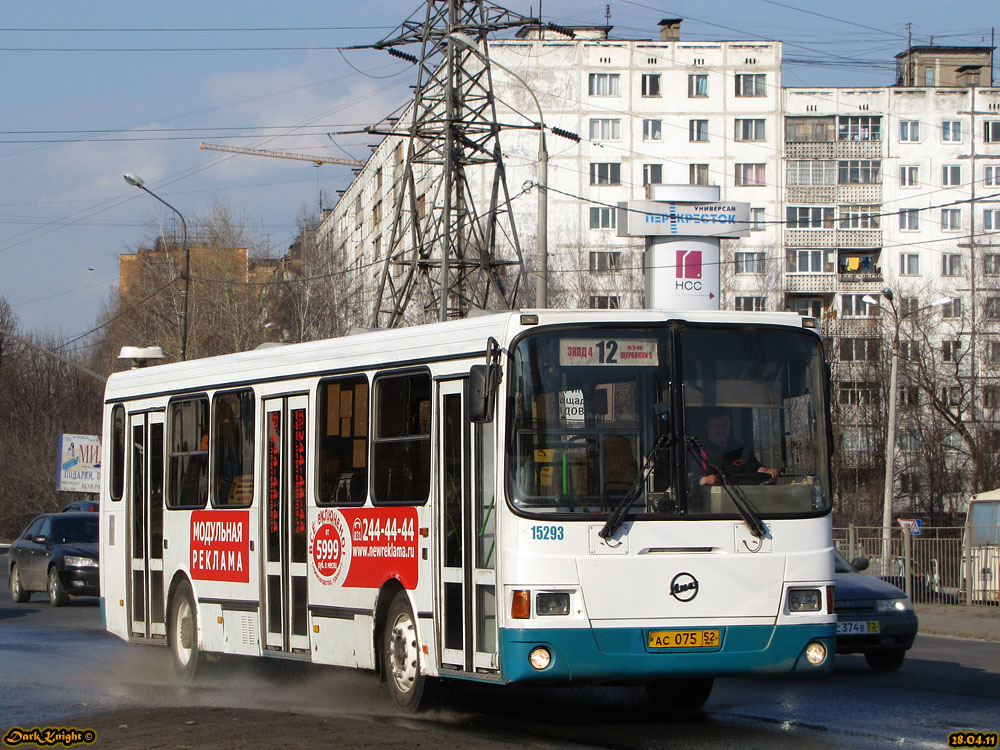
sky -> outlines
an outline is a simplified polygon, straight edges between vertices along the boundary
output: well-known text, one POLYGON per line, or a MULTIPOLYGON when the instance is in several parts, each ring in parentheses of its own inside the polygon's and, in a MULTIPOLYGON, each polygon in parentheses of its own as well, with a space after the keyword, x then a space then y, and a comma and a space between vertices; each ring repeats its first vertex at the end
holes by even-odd
MULTIPOLYGON (((402 20, 423 18, 422 0, 300 0, 290 3, 227 0, 130 3, 108 0, 55 0, 47 3, 6 3, 0 27, 0 293, 18 318, 21 330, 70 339, 93 329, 118 280, 118 256, 148 242, 173 219, 169 209, 122 179, 125 172, 141 176, 148 188, 181 212, 190 225, 220 201, 282 255, 297 234, 298 216, 331 207, 352 178, 350 167, 198 150, 201 142, 364 160, 371 137, 343 133, 378 122, 407 102, 416 69, 382 51, 340 49, 373 43, 393 34, 402 20)), ((914 44, 990 45, 992 25, 1000 26, 996 0, 972 0, 947 6, 926 0, 842 0, 836 4, 811 0, 541 0, 543 19, 562 25, 613 25, 612 38, 657 38, 660 18, 683 18, 682 39, 759 39, 783 41, 785 86, 876 86, 894 83, 894 55, 906 48, 909 33, 914 44)), ((538 12, 539 0, 497 2, 524 16, 538 12)))

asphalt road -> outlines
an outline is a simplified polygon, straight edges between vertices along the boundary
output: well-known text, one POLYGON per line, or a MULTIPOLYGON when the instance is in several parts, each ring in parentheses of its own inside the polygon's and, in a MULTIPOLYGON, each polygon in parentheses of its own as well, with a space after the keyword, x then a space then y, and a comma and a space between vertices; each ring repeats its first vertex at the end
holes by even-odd
POLYGON ((293 741, 299 748, 335 744, 348 747, 440 747, 460 744, 470 748, 524 746, 547 747, 651 748, 703 746, 724 748, 761 747, 943 747, 951 730, 1000 730, 1000 643, 920 635, 900 672, 872 673, 860 656, 837 657, 835 673, 826 679, 731 678, 719 680, 704 711, 677 716, 649 706, 641 688, 518 689, 455 685, 430 710, 413 717, 396 714, 371 673, 260 659, 228 660, 215 665, 206 679, 191 687, 174 680, 167 649, 127 644, 103 632, 96 599, 73 600, 67 608, 53 609, 39 593, 28 604, 14 605, 6 592, 0 596, 0 733, 14 726, 79 726, 98 730, 98 747, 192 747, 225 743, 250 748, 278 747, 293 741))

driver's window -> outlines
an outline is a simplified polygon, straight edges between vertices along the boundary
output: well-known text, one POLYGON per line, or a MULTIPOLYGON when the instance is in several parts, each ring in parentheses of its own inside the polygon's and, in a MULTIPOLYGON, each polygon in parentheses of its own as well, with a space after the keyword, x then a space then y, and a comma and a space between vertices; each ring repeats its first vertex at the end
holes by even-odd
POLYGON ((43 520, 40 530, 38 531, 38 535, 44 536, 47 538, 51 538, 51 529, 52 525, 51 520, 47 518, 43 520))
POLYGON ((42 524, 42 519, 37 519, 31 523, 24 533, 23 538, 26 539, 30 539, 40 533, 40 529, 42 524))

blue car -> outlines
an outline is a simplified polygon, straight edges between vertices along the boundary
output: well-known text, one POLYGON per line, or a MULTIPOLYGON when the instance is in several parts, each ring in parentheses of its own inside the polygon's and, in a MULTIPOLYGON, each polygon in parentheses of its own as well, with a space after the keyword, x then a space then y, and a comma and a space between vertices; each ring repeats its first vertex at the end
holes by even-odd
POLYGON ((35 518, 9 549, 9 580, 11 599, 19 604, 28 601, 33 591, 47 592, 51 606, 61 606, 68 601, 69 596, 99 596, 99 590, 99 514, 90 512, 67 512, 44 514, 35 518))
POLYGON ((871 668, 878 671, 888 671, 898 669, 904 661, 905 653, 912 645, 918 629, 918 620, 911 601, 902 590, 882 580, 860 573, 870 564, 866 558, 858 557, 851 564, 835 549, 835 587, 834 608, 838 618, 836 644, 836 654, 862 653, 871 668))

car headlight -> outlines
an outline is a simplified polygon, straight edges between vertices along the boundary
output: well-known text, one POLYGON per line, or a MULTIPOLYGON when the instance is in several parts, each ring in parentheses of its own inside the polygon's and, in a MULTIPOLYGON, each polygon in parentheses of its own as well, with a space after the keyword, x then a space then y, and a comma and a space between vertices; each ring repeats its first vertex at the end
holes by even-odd
POLYGON ((65 565, 71 567, 98 567, 98 561, 88 557, 70 556, 65 556, 64 561, 65 565))
POLYGON ((876 600, 876 608, 878 612, 886 612, 888 613, 895 612, 899 613, 904 612, 911 612, 913 608, 910 598, 895 598, 893 599, 884 599, 876 600))

